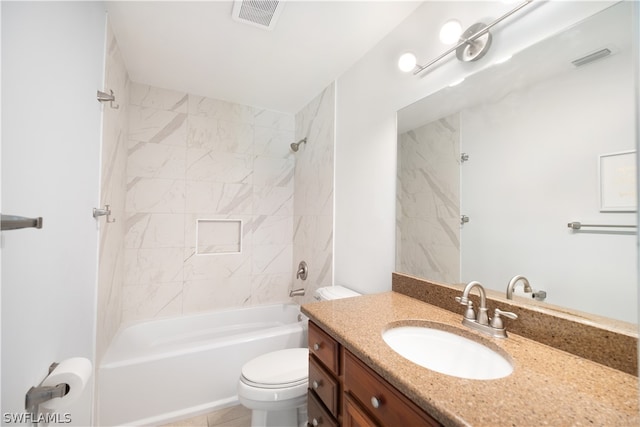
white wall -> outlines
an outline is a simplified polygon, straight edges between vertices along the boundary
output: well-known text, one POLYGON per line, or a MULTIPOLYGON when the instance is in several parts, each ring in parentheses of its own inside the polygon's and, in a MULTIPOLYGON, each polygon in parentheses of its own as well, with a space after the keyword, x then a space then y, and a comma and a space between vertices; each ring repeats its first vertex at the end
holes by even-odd
POLYGON ((511 9, 514 5, 497 2, 426 2, 347 72, 337 80, 335 247, 335 281, 366 293, 390 290, 395 251, 396 111, 454 81, 488 65, 494 60, 531 44, 608 6, 614 2, 535 2, 508 21, 495 27, 492 50, 480 61, 469 65, 449 60, 420 77, 401 73, 396 66, 398 56, 407 49, 416 52, 420 62, 427 62, 448 48, 438 41, 439 28, 446 20, 456 17, 466 27, 485 17, 488 22, 511 9))
MULTIPOLYGON (((96 99, 96 90, 101 88, 103 76, 105 17, 103 4, 98 2, 2 2, 2 206, 6 214, 44 217, 44 228, 2 232, 2 413, 24 413, 25 392, 43 380, 51 363, 76 356, 93 359, 95 330, 96 274, 98 233, 92 210, 98 203, 101 109, 96 99)), ((72 425, 91 425, 92 387, 90 383, 78 402, 65 410, 71 414, 72 425)))

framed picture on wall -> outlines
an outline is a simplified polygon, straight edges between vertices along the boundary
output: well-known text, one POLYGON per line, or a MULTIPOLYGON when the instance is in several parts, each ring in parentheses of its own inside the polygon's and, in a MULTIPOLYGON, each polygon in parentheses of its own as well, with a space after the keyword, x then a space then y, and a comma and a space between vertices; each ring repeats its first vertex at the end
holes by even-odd
POLYGON ((637 210, 637 204, 636 181, 637 174, 636 169, 636 150, 604 154, 599 156, 600 199, 600 212, 633 212, 637 210))

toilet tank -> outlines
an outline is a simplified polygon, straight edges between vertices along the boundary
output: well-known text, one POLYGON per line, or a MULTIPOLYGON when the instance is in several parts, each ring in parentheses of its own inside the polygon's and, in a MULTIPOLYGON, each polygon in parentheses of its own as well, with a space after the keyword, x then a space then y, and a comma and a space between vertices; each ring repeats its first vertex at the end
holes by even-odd
POLYGON ((356 296, 360 296, 361 294, 357 292, 342 286, 328 286, 326 287, 322 287, 316 290, 314 297, 316 300, 321 301, 333 300, 338 299, 356 296))

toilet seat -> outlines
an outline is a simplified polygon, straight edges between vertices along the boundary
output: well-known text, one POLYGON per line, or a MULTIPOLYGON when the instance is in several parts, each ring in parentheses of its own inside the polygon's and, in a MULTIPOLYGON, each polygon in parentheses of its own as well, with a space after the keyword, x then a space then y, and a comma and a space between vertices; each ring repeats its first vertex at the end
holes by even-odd
POLYGON ((239 397, 253 401, 272 402, 293 399, 306 395, 308 384, 308 348, 293 348, 267 353, 248 362, 243 366, 238 391, 239 397))
POLYGON ((258 388, 269 389, 269 390, 274 389, 287 388, 294 387, 301 384, 307 384, 309 378, 305 378, 297 381, 287 383, 279 384, 264 384, 251 381, 244 377, 240 379, 247 385, 258 388))
POLYGON ((288 384, 295 385, 301 381, 306 381, 308 374, 308 349, 304 348, 291 348, 268 353, 255 358, 245 364, 242 368, 242 377, 252 383, 265 388, 280 387, 284 387, 288 384))

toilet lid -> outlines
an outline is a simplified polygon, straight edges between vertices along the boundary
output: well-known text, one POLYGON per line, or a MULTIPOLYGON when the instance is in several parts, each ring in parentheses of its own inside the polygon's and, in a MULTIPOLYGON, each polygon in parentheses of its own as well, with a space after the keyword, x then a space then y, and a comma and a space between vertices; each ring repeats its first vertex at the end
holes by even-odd
POLYGON ((293 348, 268 353, 253 359, 245 364, 242 368, 242 376, 247 380, 255 384, 261 384, 267 386, 282 385, 294 383, 306 382, 308 377, 308 348, 293 348))

